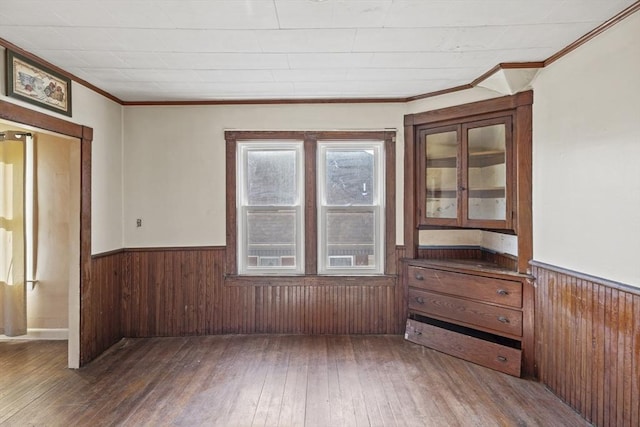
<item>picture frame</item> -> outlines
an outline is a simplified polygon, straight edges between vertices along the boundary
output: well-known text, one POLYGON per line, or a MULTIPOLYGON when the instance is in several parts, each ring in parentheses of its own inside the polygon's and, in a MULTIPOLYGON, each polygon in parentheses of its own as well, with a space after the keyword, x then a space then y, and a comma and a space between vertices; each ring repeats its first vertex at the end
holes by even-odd
POLYGON ((72 111, 71 79, 37 62, 7 48, 6 53, 6 80, 7 96, 12 97, 67 116, 71 117, 72 111))

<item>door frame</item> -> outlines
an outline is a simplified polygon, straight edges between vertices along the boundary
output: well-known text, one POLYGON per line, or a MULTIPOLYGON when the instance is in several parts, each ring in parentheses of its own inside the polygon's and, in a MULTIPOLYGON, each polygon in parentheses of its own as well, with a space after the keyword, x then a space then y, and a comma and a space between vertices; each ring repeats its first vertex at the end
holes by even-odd
POLYGON ((79 300, 77 305, 69 304, 69 338, 68 342, 69 354, 69 368, 78 368, 86 362, 85 355, 90 334, 84 330, 88 322, 83 321, 89 313, 83 302, 91 284, 91 154, 93 135, 93 128, 74 123, 11 103, 0 100, 0 118, 11 122, 57 133, 63 135, 80 139, 80 180, 80 269, 79 300), (70 312, 77 307, 77 312, 70 312))

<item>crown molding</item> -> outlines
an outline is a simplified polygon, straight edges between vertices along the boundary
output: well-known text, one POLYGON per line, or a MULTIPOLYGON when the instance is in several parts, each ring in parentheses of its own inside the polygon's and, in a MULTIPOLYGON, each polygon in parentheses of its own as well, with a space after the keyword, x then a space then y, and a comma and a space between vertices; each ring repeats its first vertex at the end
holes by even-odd
POLYGON ((123 101, 121 105, 128 106, 189 106, 212 105, 233 105, 264 104, 325 104, 348 103, 358 104, 367 103, 402 103, 406 102, 406 98, 394 98, 311 98, 289 99, 231 99, 192 101, 123 101))
POLYGON ((640 10, 640 1, 637 1, 613 17, 567 46, 548 58, 544 62, 544 67, 546 67, 594 38, 640 10))
POLYGON ((374 98, 316 98, 294 99, 230 99, 191 101, 123 101, 115 96, 19 47, 4 39, 0 38, 0 45, 42 64, 88 88, 123 106, 195 106, 218 105, 263 105, 286 104, 346 104, 389 103, 405 103, 409 102, 474 88, 480 83, 501 70, 509 69, 544 68, 548 66, 617 24, 640 10, 640 0, 634 3, 616 15, 546 59, 542 61, 537 61, 510 63, 500 63, 469 83, 432 92, 406 97, 374 98))
POLYGON ((0 46, 17 53, 47 67, 71 80, 84 86, 113 101, 122 105, 123 101, 111 94, 72 74, 45 60, 33 54, 2 38, 0 38, 0 46))

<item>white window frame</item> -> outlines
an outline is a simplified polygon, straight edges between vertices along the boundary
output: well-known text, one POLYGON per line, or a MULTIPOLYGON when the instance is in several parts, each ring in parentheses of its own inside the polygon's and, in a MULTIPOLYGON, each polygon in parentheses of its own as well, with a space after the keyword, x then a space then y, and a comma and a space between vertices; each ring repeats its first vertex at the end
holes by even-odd
POLYGON ((305 199, 304 191, 305 187, 304 170, 304 147, 302 141, 246 141, 237 143, 236 169, 237 173, 236 180, 237 235, 238 247, 237 256, 238 274, 243 275, 299 275, 305 273, 304 255, 305 229, 304 209, 305 199), (296 160, 297 186, 298 190, 296 203, 292 205, 249 205, 247 194, 247 154, 252 151, 291 151, 295 152, 296 160), (247 222, 248 214, 252 212, 275 212, 283 210, 294 210, 296 231, 295 238, 295 253, 294 258, 296 262, 294 266, 282 266, 272 267, 260 265, 260 256, 256 266, 251 266, 246 262, 248 258, 248 247, 247 222))
POLYGON ((385 167, 385 142, 378 140, 365 141, 359 140, 351 141, 317 141, 316 167, 317 175, 316 180, 317 196, 318 228, 317 233, 318 275, 384 275, 385 267, 384 263, 385 257, 385 167), (331 206, 327 204, 325 187, 326 181, 326 165, 325 158, 328 150, 363 150, 365 149, 374 151, 374 184, 373 205, 367 205, 331 206), (349 267, 331 267, 327 247, 327 215, 331 212, 371 211, 375 215, 374 226, 374 247, 375 253, 373 266, 360 266, 355 264, 349 267))

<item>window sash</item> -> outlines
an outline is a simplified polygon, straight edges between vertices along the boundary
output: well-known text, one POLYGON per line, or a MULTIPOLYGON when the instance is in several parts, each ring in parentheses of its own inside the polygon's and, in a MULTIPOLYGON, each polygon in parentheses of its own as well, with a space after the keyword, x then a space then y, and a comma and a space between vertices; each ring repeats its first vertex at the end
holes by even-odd
MULTIPOLYGON (((224 133, 226 148, 226 237, 225 272, 229 280, 240 273, 238 263, 238 255, 241 244, 238 234, 239 215, 238 188, 242 183, 238 181, 238 154, 240 144, 247 142, 258 142, 266 145, 272 142, 303 142, 304 150, 304 199, 302 203, 304 211, 304 274, 311 275, 318 275, 318 233, 319 216, 317 182, 318 142, 338 142, 381 141, 382 150, 380 158, 382 165, 381 172, 384 197, 381 201, 384 207, 380 220, 383 225, 383 240, 381 250, 383 275, 395 275, 397 271, 395 238, 397 234, 395 209, 396 177, 395 169, 396 159, 395 130, 341 131, 258 131, 228 130, 224 133)), ((248 276, 248 283, 256 279, 248 276)))
MULTIPOLYGON (((319 141, 316 161, 317 177, 318 228, 317 232, 318 274, 329 275, 372 275, 384 273, 385 236, 384 205, 384 141, 341 141, 323 142, 319 141), (373 194, 370 202, 358 204, 356 200, 353 204, 330 205, 327 201, 327 153, 333 151, 355 151, 358 150, 372 150, 374 155, 373 164, 373 194), (331 231, 329 221, 329 215, 347 215, 359 213, 365 215, 369 213, 372 217, 370 223, 372 235, 371 241, 366 243, 355 241, 358 233, 351 227, 329 236, 331 231), (335 258, 341 256, 354 256, 354 262, 350 265, 339 265, 335 258), (353 236, 343 236, 350 231, 353 231, 353 236), (343 239, 339 243, 331 239, 343 239)), ((360 233, 365 229, 358 229, 360 233)))
POLYGON ((290 207, 267 207, 243 206, 239 208, 238 242, 239 241, 238 265, 240 274, 304 274, 304 231, 303 208, 299 205, 290 207), (275 214, 288 212, 292 213, 293 221, 293 230, 287 230, 293 233, 293 237, 290 241, 257 242, 252 244, 250 240, 250 228, 249 219, 252 214, 269 213, 275 214))
POLYGON ((304 192, 303 143, 287 141, 281 142, 263 142, 253 141, 249 142, 238 143, 237 158, 237 188, 236 200, 237 206, 237 234, 238 250, 237 257, 238 273, 246 275, 280 275, 305 274, 304 251, 305 228, 303 203, 305 199, 304 192), (248 187, 248 166, 247 161, 248 153, 262 151, 270 152, 279 151, 295 151, 295 185, 296 193, 293 198, 294 203, 290 204, 281 203, 269 205, 250 204, 247 193, 248 187), (280 220, 285 220, 287 212, 291 214, 293 218, 290 224, 278 224, 278 220, 261 228, 264 234, 260 236, 257 228, 252 236, 252 225, 249 221, 251 217, 259 223, 260 214, 282 214, 280 220), (283 237, 288 233, 292 233, 284 242, 269 241, 270 237, 283 237), (287 232, 283 233, 278 231, 278 227, 287 232), (256 240, 249 242, 254 236, 256 240), (270 224, 273 230, 268 230, 270 224))
MULTIPOLYGON (((383 274, 384 270, 384 222, 382 218, 383 207, 379 206, 367 207, 363 206, 347 207, 334 207, 320 206, 319 211, 318 234, 318 274, 325 275, 372 275, 383 274), (372 235, 370 241, 363 242, 347 239, 340 241, 332 241, 336 234, 340 234, 344 237, 344 233, 331 233, 331 228, 328 223, 330 214, 340 214, 344 215, 355 214, 370 214, 372 218, 370 222, 370 228, 372 235), (348 266, 335 262, 335 259, 349 257, 353 259, 353 263, 348 266)), ((365 230, 359 229, 360 232, 365 230)))

